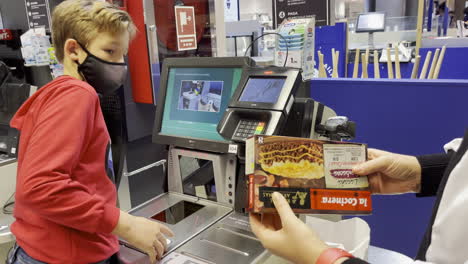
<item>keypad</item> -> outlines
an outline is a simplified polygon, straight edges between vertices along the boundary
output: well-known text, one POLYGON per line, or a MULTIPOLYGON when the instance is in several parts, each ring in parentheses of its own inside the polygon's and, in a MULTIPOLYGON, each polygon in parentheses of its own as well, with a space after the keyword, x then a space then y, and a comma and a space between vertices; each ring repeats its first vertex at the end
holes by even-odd
POLYGON ((238 125, 235 131, 233 138, 235 140, 245 140, 250 137, 257 134, 262 134, 263 131, 266 123, 262 122, 253 120, 241 120, 238 125))

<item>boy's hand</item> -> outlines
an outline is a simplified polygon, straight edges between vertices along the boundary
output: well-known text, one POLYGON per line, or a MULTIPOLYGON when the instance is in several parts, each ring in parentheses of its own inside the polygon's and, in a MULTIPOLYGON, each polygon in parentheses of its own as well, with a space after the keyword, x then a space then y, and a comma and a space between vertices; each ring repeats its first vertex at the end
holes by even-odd
POLYGON ((392 153, 375 149, 368 149, 368 161, 353 168, 353 172, 358 175, 367 175, 368 177, 371 190, 374 194, 391 194, 413 192, 420 192, 421 174, 421 167, 416 157, 392 153))
POLYGON ((167 248, 166 239, 165 235, 172 237, 174 234, 169 228, 161 224, 142 217, 131 216, 127 213, 121 211, 121 213, 118 224, 113 233, 123 238, 129 243, 142 251, 147 253, 150 259, 151 263, 155 263, 156 259, 160 259, 167 248))
POLYGON ((299 219, 295 215, 284 197, 280 194, 275 192, 273 195, 273 201, 277 210, 279 215, 273 214, 264 214, 262 220, 260 215, 254 214, 250 214, 250 222, 252 230, 262 243, 263 246, 274 254, 298 264, 307 263, 315 263, 320 254, 329 247, 317 236, 315 232, 299 219))

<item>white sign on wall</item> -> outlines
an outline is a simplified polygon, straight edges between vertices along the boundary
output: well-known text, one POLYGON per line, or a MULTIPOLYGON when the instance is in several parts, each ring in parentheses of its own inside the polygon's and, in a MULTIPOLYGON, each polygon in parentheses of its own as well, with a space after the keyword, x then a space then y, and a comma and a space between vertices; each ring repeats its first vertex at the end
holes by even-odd
POLYGON ((225 22, 229 22, 238 21, 239 19, 239 0, 224 0, 224 4, 225 22))

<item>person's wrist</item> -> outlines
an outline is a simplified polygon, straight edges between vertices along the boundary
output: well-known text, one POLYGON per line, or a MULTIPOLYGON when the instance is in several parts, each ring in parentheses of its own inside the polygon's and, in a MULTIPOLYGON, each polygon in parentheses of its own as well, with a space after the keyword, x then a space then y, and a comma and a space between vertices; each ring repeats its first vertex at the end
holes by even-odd
POLYGON ((132 228, 133 224, 132 223, 133 221, 132 216, 125 212, 121 211, 120 214, 118 222, 112 233, 125 239, 127 239, 129 233, 131 233, 132 228))
POLYGON ((298 261, 294 261, 300 264, 307 264, 316 263, 317 260, 322 253, 326 250, 330 248, 329 246, 324 243, 319 244, 321 245, 316 245, 312 248, 311 248, 302 254, 298 254, 299 259, 300 258, 298 261))
POLYGON ((353 257, 353 255, 346 251, 342 249, 338 248, 327 248, 326 250, 322 251, 322 252, 318 257, 314 263, 317 264, 340 264, 342 263, 349 258, 353 257))
POLYGON ((419 193, 421 189, 421 180, 422 170, 421 165, 418 160, 415 156, 411 156, 413 166, 413 179, 411 188, 413 192, 419 193))

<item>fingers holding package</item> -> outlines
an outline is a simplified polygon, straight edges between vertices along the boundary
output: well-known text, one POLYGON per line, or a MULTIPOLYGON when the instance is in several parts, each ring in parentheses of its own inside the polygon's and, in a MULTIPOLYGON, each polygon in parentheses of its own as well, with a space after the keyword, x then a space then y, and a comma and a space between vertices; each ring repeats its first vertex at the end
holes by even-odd
POLYGON ((314 263, 322 251, 329 247, 324 242, 320 240, 314 231, 296 217, 285 198, 280 193, 274 192, 272 198, 278 214, 264 214, 263 216, 256 214, 250 214, 250 221, 252 230, 262 243, 263 246, 274 254, 294 262, 295 263, 314 263))
POLYGON ((367 175, 369 180, 371 191, 375 194, 392 194, 412 192, 418 192, 420 187, 421 175, 421 167, 416 157, 388 152, 376 149, 368 149, 368 161, 354 167, 353 172, 358 175, 367 175))

